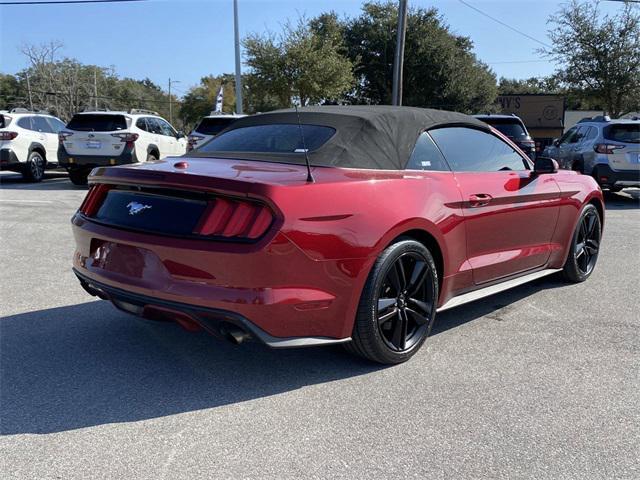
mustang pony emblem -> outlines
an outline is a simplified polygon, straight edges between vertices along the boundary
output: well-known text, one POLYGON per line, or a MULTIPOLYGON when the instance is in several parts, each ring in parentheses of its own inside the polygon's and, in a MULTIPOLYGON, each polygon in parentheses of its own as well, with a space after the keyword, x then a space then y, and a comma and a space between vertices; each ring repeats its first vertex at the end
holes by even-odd
POLYGON ((126 206, 129 210, 129 215, 135 215, 146 209, 151 209, 152 207, 151 205, 147 205, 132 201, 126 206))

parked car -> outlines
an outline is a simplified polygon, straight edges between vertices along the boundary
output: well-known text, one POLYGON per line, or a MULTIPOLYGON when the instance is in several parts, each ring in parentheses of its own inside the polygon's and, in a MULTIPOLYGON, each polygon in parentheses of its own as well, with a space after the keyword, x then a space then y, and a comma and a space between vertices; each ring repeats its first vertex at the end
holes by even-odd
POLYGON ((188 140, 187 151, 190 151, 204 144, 233 123, 237 119, 246 116, 241 114, 227 114, 213 113, 210 115, 202 118, 197 125, 189 135, 188 140))
POLYGON ((72 222, 76 247, 72 268, 88 293, 110 301, 121 310, 150 319, 175 320, 188 329, 201 328, 237 343, 251 337, 273 347, 345 344, 350 351, 377 362, 391 364, 408 360, 425 341, 438 312, 559 271, 572 283, 587 280, 596 265, 604 216, 603 194, 593 179, 570 171, 558 171, 554 159, 538 158, 535 164, 501 133, 475 118, 457 113, 406 107, 374 106, 325 106, 272 112, 238 119, 230 128, 188 156, 133 168, 127 166, 95 169, 90 178, 90 190, 72 222))
POLYGON ((58 157, 60 165, 68 170, 71 182, 78 185, 86 184, 88 175, 93 167, 119 165, 158 160, 170 155, 183 155, 186 151, 186 139, 183 133, 177 131, 164 119, 155 112, 133 108, 130 112, 102 111, 92 111, 75 114, 63 131, 59 132, 59 142, 58 157))
POLYGON ((527 130, 525 125, 521 119, 514 115, 501 115, 485 114, 483 115, 475 115, 474 117, 494 127, 510 139, 524 152, 533 160, 536 156, 536 145, 534 141, 527 130))
POLYGON ((593 176, 601 187, 616 192, 626 187, 640 187, 640 120, 612 120, 607 116, 599 116, 591 119, 582 120, 551 145, 545 149, 544 155, 557 159, 562 168, 575 170, 587 175, 593 176))
POLYGON ((21 173, 27 181, 40 182, 44 176, 45 169, 58 167, 57 155, 58 141, 58 132, 64 128, 64 122, 48 113, 31 111, 23 108, 15 108, 10 111, 0 111, 0 170, 7 170, 21 173))

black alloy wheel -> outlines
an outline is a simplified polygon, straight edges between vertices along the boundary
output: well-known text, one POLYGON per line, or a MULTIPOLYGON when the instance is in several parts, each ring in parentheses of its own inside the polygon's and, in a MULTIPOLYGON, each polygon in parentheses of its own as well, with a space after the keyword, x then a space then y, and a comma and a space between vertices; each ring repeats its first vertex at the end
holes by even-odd
POLYGON ((44 178, 45 162, 44 158, 38 151, 34 151, 29 154, 28 160, 24 166, 23 177, 28 181, 35 182, 39 182, 44 178))
POLYGON ((599 218, 597 212, 588 209, 581 218, 577 233, 577 240, 574 247, 574 254, 576 263, 578 268, 583 275, 588 275, 592 272, 596 262, 599 251, 600 237, 599 218))
POLYGON ((594 205, 588 204, 583 209, 580 215, 573 237, 570 251, 563 269, 563 275, 566 280, 573 282, 581 282, 586 280, 592 273, 596 265, 599 253, 601 240, 601 221, 599 213, 594 205))
POLYGON ((398 352, 404 352, 409 349, 427 333, 434 298, 430 298, 431 286, 431 276, 427 275, 429 267, 425 258, 417 252, 407 252, 398 257, 388 269, 384 280, 378 293, 377 308, 377 323, 381 337, 389 348, 398 352))
POLYGON ((352 336, 352 342, 346 345, 347 350, 353 353, 382 364, 397 364, 405 361, 415 354, 427 338, 435 317, 438 295, 438 273, 432 254, 423 244, 411 239, 403 239, 389 246, 377 259, 369 275, 361 296, 352 336))

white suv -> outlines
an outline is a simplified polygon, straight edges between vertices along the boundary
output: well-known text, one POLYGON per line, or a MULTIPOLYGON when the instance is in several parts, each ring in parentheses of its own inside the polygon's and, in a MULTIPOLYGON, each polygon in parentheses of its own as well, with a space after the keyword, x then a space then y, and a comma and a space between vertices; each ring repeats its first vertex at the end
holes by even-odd
POLYGON ((66 126, 61 120, 46 113, 29 111, 23 108, 16 108, 10 111, 0 111, 0 170, 7 170, 21 173, 26 180, 38 182, 42 180, 45 168, 57 168, 58 133, 66 126))
POLYGON ((67 169, 71 182, 77 185, 86 184, 88 175, 93 167, 127 164, 161 159, 167 156, 177 156, 186 153, 187 140, 182 132, 177 132, 169 123, 154 112, 136 109, 129 112, 102 111, 86 112, 75 114, 64 130, 59 133, 58 161, 61 166, 67 169))

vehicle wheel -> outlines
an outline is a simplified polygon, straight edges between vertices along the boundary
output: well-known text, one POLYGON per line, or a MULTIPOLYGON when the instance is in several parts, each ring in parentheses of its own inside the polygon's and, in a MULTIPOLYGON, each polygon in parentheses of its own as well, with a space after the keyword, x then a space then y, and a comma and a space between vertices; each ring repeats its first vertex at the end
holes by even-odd
POLYGON ((414 355, 427 338, 435 317, 438 294, 438 279, 436 267, 430 251, 421 243, 411 240, 402 240, 390 246, 380 255, 370 273, 361 296, 352 336, 352 342, 346 345, 347 350, 353 353, 382 364, 396 364, 406 361, 414 355))
POLYGON ((28 181, 33 182, 39 182, 43 179, 44 175, 45 163, 44 157, 37 151, 32 151, 29 155, 28 159, 23 169, 22 174, 24 178, 28 181))
POLYGON ((81 186, 87 184, 87 181, 90 170, 85 169, 81 168, 75 168, 73 169, 69 169, 68 172, 70 181, 75 185, 81 186))
POLYGON ((594 269, 598 258, 601 235, 601 224, 598 212, 594 205, 588 204, 583 208, 575 231, 572 240, 569 254, 563 269, 563 276, 567 281, 574 282, 583 282, 590 276, 594 269))
POLYGON ((147 156, 146 161, 148 162, 157 161, 158 159, 157 155, 154 153, 149 153, 147 156))

